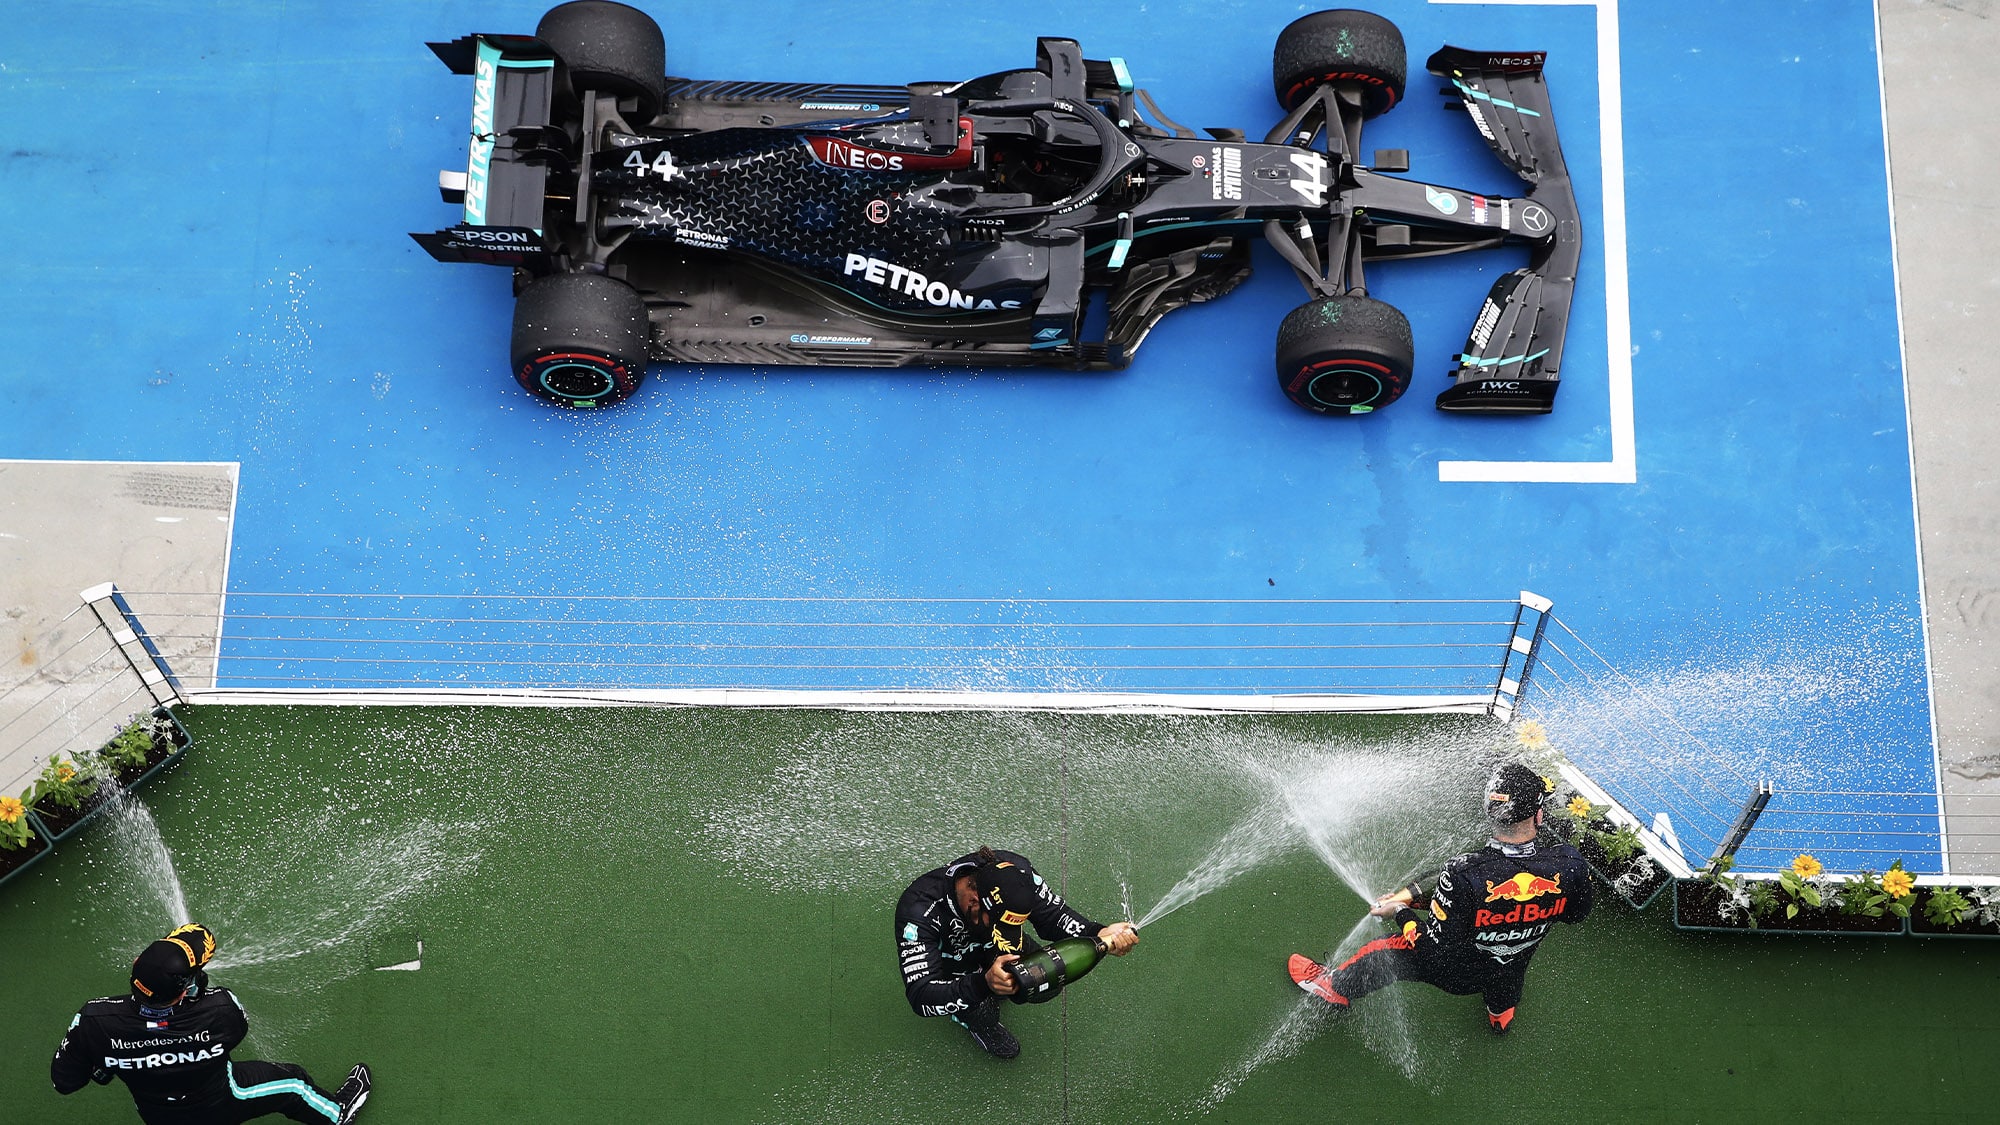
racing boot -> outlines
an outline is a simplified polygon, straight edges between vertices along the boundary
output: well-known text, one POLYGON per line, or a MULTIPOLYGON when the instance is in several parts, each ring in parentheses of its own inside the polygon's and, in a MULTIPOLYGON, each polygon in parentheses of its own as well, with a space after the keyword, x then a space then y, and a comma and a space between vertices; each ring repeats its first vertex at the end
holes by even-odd
POLYGON ((371 1072, 366 1064, 358 1064, 352 1068, 346 1080, 334 1095, 341 1109, 337 1125, 347 1125, 355 1119, 368 1097, 372 1086, 371 1072))
POLYGON ((1495 1013, 1490 1010, 1487 1011, 1490 1030, 1496 1035, 1503 1035, 1507 1033, 1515 1016, 1516 1009, 1511 1007, 1500 1013, 1495 1013))
POLYGON ((966 1027, 976 1043, 991 1056, 1005 1060, 1017 1057, 1021 1049, 1018 1039, 1000 1023, 997 1000, 989 996, 985 1001, 964 1013, 964 1018, 954 1015, 953 1020, 966 1027))
POLYGON ((1304 991, 1324 1001, 1338 1011, 1344 1012, 1350 1009, 1351 1001, 1332 987, 1330 971, 1324 966, 1303 955, 1293 953, 1288 962, 1288 970, 1292 980, 1304 991))

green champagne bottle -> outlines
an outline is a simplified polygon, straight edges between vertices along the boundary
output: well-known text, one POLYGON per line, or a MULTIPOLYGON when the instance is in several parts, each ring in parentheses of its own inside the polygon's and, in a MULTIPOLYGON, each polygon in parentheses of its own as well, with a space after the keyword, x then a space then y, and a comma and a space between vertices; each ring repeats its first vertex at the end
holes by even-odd
POLYGON ((1041 948, 1010 964, 1008 968, 1018 989, 1010 998, 1016 1003, 1040 1003, 1053 999, 1063 988, 1087 975, 1108 951, 1107 943, 1095 936, 1063 939, 1041 948))

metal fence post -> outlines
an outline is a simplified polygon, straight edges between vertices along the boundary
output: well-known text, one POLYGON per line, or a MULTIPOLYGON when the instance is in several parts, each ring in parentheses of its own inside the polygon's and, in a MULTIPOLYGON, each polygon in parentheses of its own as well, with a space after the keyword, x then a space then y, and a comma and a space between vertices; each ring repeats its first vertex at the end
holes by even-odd
POLYGON ((1755 824, 1774 792, 1770 781, 1760 779, 1751 795, 1746 801, 1731 831, 1710 858, 1705 870, 1709 873, 1715 872, 1724 858, 1733 856, 1755 824))
POLYGON ((1538 659, 1540 646, 1549 620, 1552 601, 1524 589, 1520 594, 1507 650, 1503 655, 1489 713, 1504 722, 1511 721, 1517 712, 1538 659), (1532 630, 1524 634, 1523 625, 1527 613, 1531 610, 1537 615, 1532 630), (1518 676, 1509 677, 1517 653, 1522 658, 1518 676))
POLYGON ((115 583, 105 583, 80 592, 80 596, 138 677, 157 707, 186 702, 179 681, 115 583))

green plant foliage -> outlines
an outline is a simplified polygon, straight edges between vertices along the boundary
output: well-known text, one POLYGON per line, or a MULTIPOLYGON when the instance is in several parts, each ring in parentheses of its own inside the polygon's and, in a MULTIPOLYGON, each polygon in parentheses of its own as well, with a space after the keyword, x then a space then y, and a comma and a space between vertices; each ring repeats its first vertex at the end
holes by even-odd
POLYGON ((1795 918, 1803 907, 1819 908, 1824 904, 1820 887, 1812 880, 1803 878, 1793 871, 1785 871, 1779 877, 1779 894, 1785 902, 1785 915, 1787 919, 1795 918))
POLYGON ((1838 903, 1841 913, 1850 916, 1876 918, 1883 917, 1889 897, 1883 890, 1879 880, 1873 871, 1865 870, 1853 876, 1844 879, 1838 893, 1838 903))
POLYGON ((1775 917, 1784 906, 1777 884, 1767 880, 1753 880, 1748 883, 1747 889, 1750 907, 1750 928, 1757 928, 1757 920, 1775 917))
POLYGON ((1611 832, 1597 832, 1594 837, 1609 863, 1614 866, 1623 866, 1643 850, 1643 843, 1636 831, 1629 827, 1621 827, 1611 832))
POLYGON ((113 772, 144 766, 155 744, 150 722, 140 720, 132 723, 121 730, 97 752, 100 761, 113 772))
POLYGON ((1972 911, 1973 905, 1969 899, 1956 888, 1933 888, 1925 905, 1925 916, 1931 923, 1941 926, 1955 926, 1962 922, 1972 911))
POLYGON ((57 757, 52 757, 25 798, 31 807, 44 810, 59 809, 75 812, 97 788, 99 780, 73 763, 57 757))

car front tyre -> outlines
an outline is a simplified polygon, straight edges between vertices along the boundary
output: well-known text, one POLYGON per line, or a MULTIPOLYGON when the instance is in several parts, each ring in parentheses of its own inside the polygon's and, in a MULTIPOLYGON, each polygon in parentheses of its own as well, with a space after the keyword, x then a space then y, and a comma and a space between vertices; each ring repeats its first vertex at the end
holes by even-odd
POLYGON ((1302 17, 1281 30, 1274 49, 1273 71, 1275 92, 1281 108, 1288 112, 1298 107, 1318 86, 1329 85, 1358 92, 1363 118, 1377 117, 1401 100, 1405 89, 1408 58, 1403 36, 1394 23, 1370 12, 1341 9, 1316 12, 1302 17))
POLYGON ((1320 298, 1295 308, 1279 326, 1276 351, 1277 379, 1284 393, 1293 403, 1318 414, 1341 415, 1366 414, 1393 403, 1407 389, 1413 364, 1413 339, 1407 318, 1393 306, 1365 296, 1343 295, 1320 298))

